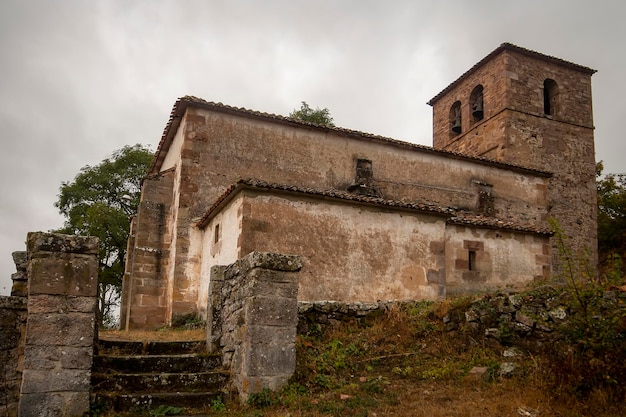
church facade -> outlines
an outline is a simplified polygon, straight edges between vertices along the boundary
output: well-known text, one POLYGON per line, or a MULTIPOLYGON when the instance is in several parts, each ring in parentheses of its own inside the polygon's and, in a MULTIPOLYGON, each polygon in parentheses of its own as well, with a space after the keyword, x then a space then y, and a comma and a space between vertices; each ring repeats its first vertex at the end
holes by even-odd
POLYGON ((121 322, 123 328, 154 328, 169 324, 178 315, 196 314, 205 318, 211 267, 227 265, 253 251, 301 255, 304 265, 300 273, 298 300, 362 301, 430 299, 496 288, 516 288, 551 274, 557 262, 547 218, 556 218, 575 249, 596 248, 595 163, 590 79, 595 70, 513 45, 504 43, 428 102, 433 108, 433 148, 350 130, 316 125, 283 117, 232 107, 187 96, 176 101, 148 175, 143 182, 140 206, 132 225, 122 299, 121 322))

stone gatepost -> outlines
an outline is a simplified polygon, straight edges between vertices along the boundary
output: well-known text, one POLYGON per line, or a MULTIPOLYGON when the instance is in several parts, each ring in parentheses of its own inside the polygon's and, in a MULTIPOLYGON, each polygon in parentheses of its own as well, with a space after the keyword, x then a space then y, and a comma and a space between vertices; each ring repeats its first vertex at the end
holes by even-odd
POLYGON ((253 252, 228 267, 212 268, 212 276, 209 312, 212 323, 208 324, 209 349, 215 349, 218 345, 222 347, 224 366, 231 371, 233 385, 242 400, 247 400, 249 394, 261 391, 266 388, 276 390, 284 387, 295 371, 296 356, 295 345, 298 317, 297 295, 298 289, 298 272, 303 267, 300 256, 253 252))
POLYGON ((44 416, 80 416, 89 411, 91 369, 97 326, 96 320, 98 277, 98 238, 45 233, 28 233, 27 243, 28 253, 28 314, 25 339, 24 362, 19 410, 19 417, 44 416))

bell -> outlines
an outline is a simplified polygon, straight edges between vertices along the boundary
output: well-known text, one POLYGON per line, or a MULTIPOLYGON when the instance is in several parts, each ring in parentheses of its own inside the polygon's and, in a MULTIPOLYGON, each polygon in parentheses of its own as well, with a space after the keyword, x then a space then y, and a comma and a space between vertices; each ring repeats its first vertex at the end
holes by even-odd
POLYGON ((474 104, 472 114, 476 121, 477 120, 482 120, 484 115, 483 110, 483 104, 481 99, 474 104))
POLYGON ((457 134, 461 133, 462 129, 461 122, 460 118, 456 118, 452 127, 453 128, 451 128, 454 133, 457 134))

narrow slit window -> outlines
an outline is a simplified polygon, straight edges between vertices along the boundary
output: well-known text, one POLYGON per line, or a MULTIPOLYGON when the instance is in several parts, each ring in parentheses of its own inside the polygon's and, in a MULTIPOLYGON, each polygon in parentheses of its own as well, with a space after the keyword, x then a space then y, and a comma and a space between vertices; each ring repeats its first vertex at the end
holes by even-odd
POLYGON ((544 114, 552 116, 557 114, 558 108, 558 86, 555 80, 550 79, 546 79, 544 82, 543 94, 544 102, 544 114))
POLYGON ((470 250, 468 254, 468 267, 469 271, 476 271, 476 251, 470 250))
POLYGON ((220 235, 220 224, 216 224, 214 230, 214 243, 216 243, 219 241, 220 235))

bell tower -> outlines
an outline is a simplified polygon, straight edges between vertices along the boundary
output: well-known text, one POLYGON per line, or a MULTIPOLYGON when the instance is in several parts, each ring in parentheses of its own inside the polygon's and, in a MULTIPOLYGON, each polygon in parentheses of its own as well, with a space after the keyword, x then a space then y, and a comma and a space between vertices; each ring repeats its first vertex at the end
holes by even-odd
POLYGON ((597 249, 597 209, 595 179, 595 161, 591 85, 591 77, 595 70, 507 43, 503 43, 428 102, 433 108, 433 146, 437 149, 495 160, 507 164, 518 165, 552 173, 548 191, 548 216, 556 218, 567 235, 573 250, 589 250, 594 260, 597 249))

